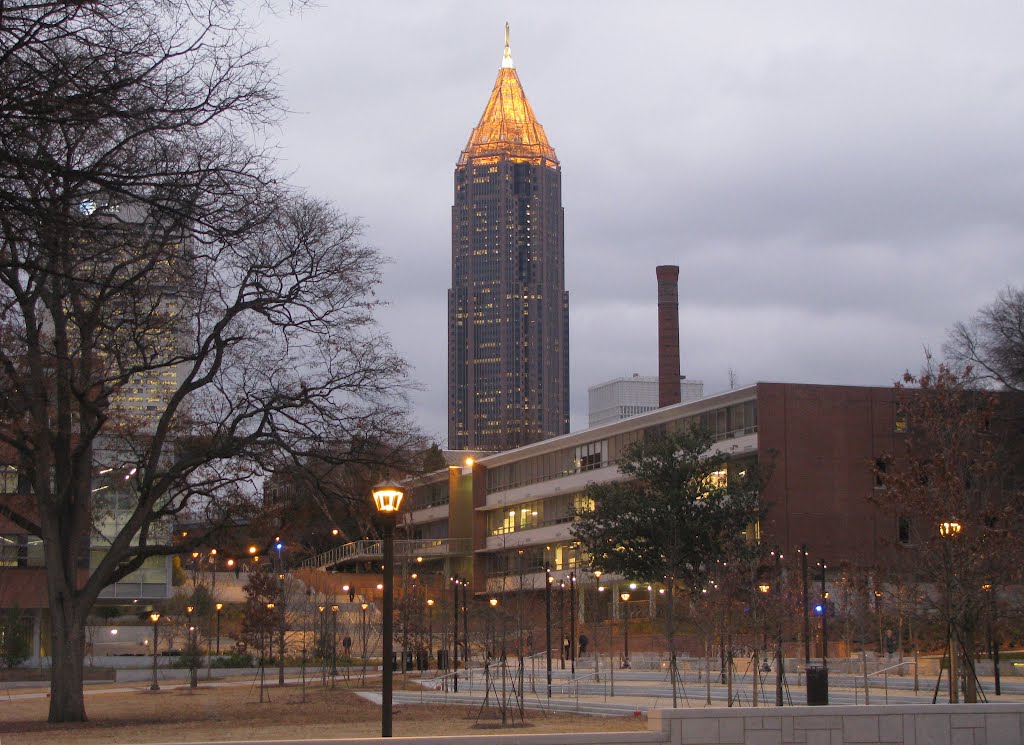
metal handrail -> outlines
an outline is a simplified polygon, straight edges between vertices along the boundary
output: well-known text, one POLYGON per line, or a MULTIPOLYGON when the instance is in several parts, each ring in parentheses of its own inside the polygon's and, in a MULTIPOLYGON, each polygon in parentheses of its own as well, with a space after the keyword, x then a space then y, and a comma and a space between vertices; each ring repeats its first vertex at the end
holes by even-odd
MULTIPOLYGON (((459 553, 469 553, 472 548, 471 538, 443 538, 441 539, 407 539, 395 540, 394 544, 396 558, 404 558, 419 555, 449 555, 459 553)), ((357 556, 383 557, 383 545, 381 540, 360 540, 338 546, 303 561, 301 566, 307 568, 320 568, 339 563, 357 556)))
POLYGON ((886 668, 883 668, 871 673, 869 673, 867 677, 882 675, 888 673, 889 670, 897 669, 905 665, 917 665, 918 663, 914 661, 905 661, 886 668))

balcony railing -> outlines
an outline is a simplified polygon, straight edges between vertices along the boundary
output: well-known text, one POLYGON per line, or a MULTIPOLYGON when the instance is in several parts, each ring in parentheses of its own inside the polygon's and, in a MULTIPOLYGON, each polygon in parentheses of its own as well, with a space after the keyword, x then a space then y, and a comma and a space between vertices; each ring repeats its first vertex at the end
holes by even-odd
MULTIPOLYGON (((304 561, 301 567, 320 569, 342 564, 383 558, 382 540, 361 540, 339 546, 304 561)), ((446 556, 467 555, 471 553, 472 543, 469 538, 447 539, 416 539, 395 541, 395 556, 399 559, 403 558, 422 557, 426 559, 446 556)))

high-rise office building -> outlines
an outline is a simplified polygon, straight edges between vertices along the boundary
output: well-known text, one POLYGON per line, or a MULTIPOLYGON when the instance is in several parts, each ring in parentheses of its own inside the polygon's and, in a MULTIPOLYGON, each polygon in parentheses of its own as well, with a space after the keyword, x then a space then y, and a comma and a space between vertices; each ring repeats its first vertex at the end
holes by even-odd
POLYGON ((569 414, 568 294, 564 288, 564 248, 560 164, 525 95, 510 55, 507 24, 503 59, 490 99, 456 166, 452 232, 452 285, 448 295, 449 311, 448 385, 449 415, 448 447, 454 449, 505 450, 568 432, 569 414))

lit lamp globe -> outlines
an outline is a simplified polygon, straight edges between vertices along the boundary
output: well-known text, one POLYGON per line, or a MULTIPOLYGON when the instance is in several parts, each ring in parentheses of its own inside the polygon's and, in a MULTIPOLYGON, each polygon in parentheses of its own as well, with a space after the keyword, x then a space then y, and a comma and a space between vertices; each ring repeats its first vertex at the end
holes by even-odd
POLYGON ((939 532, 942 537, 952 537, 958 535, 962 529, 962 525, 957 520, 954 519, 939 523, 939 532))
POLYGON ((400 508, 401 503, 405 495, 404 490, 398 485, 392 482, 383 482, 372 488, 372 494, 377 511, 383 515, 396 515, 400 508))

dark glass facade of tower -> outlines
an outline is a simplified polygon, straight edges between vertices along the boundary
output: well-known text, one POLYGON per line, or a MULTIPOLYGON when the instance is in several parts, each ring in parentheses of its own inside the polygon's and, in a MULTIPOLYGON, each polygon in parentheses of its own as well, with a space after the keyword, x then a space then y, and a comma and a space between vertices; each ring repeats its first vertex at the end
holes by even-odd
POLYGON ((564 249, 560 165, 525 97, 506 46, 505 60, 484 114, 456 165, 452 233, 452 285, 449 291, 449 425, 448 446, 453 449, 505 450, 568 432, 569 416, 568 294, 564 288, 564 249))

